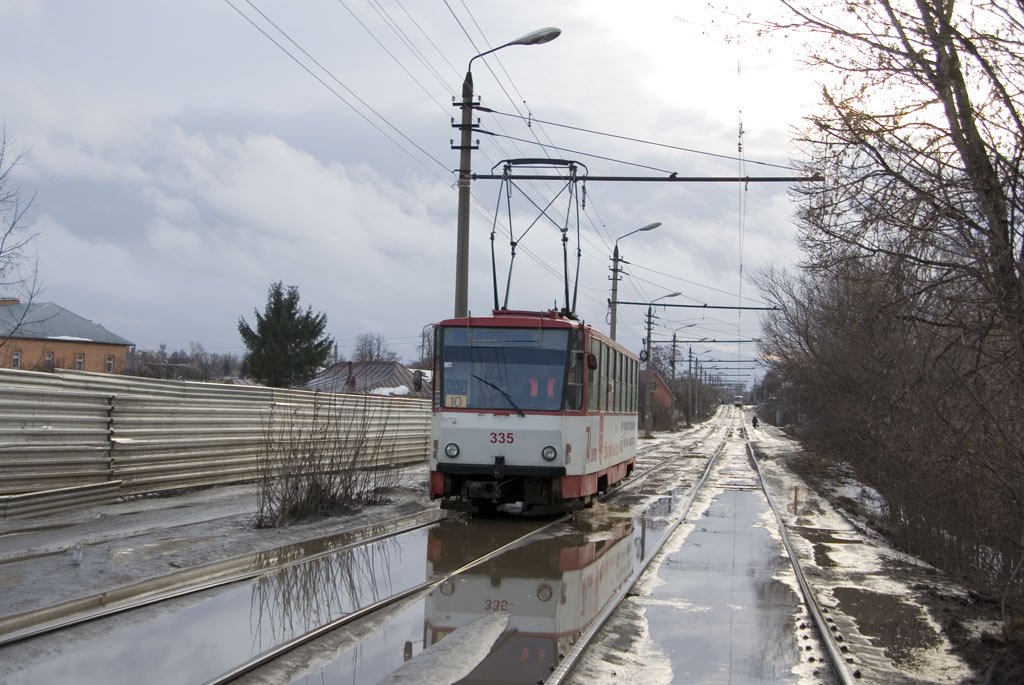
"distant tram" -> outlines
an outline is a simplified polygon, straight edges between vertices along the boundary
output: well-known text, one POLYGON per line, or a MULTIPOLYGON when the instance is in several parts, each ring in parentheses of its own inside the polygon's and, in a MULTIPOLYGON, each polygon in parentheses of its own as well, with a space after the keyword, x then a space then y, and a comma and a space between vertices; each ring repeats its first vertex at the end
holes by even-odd
POLYGON ((537 515, 577 509, 589 504, 594 496, 629 475, 634 469, 637 437, 638 357, 588 325, 554 311, 541 312, 496 310, 492 316, 448 319, 435 326, 434 387, 430 462, 430 496, 448 509, 479 513, 505 512, 526 515, 537 515))

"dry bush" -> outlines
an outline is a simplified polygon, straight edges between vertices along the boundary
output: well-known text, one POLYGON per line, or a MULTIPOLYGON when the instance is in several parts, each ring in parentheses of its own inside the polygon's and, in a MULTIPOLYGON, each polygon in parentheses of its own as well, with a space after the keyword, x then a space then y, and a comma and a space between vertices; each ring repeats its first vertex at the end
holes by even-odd
POLYGON ((772 273, 761 282, 784 310, 765 321, 764 347, 771 356, 773 372, 787 384, 787 401, 800 404, 799 436, 817 453, 853 466, 858 478, 878 491, 887 503, 884 520, 877 522, 899 547, 925 559, 1002 604, 1008 620, 1024 611, 1024 433, 1019 426, 1024 407, 1021 361, 1010 327, 978 310, 968 288, 946 288, 942 298, 922 298, 891 260, 857 260, 817 273, 805 272, 796 278, 772 273), (963 302, 960 310, 950 303, 963 302))
POLYGON ((391 442, 387 439, 390 410, 388 403, 374 402, 367 396, 359 397, 318 394, 311 405, 303 404, 274 403, 264 426, 263 440, 257 460, 258 493, 255 520, 257 527, 279 527, 295 521, 351 511, 383 501, 386 491, 397 485, 399 473, 391 454, 391 442))

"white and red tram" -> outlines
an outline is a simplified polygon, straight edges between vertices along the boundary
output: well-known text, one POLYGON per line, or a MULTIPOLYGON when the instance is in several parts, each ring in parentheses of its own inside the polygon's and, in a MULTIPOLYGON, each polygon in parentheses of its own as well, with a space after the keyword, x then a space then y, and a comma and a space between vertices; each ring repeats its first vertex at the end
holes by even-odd
POLYGON ((473 512, 506 511, 525 515, 550 513, 583 507, 597 494, 627 476, 634 469, 637 435, 638 357, 590 326, 554 311, 536 312, 497 310, 492 316, 448 319, 435 326, 434 391, 431 433, 430 498, 441 498, 444 508, 473 512))

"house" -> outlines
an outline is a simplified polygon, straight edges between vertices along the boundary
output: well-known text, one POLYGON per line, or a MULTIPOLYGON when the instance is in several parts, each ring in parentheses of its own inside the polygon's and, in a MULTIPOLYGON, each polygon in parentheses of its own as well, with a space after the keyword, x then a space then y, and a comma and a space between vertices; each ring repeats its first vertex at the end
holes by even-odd
POLYGON ((403 396, 430 399, 432 394, 429 371, 421 371, 420 389, 416 389, 416 373, 396 361, 375 361, 373 362, 338 362, 320 372, 305 387, 310 390, 334 393, 382 395, 389 396, 403 396))
MULTIPOLYGON (((642 408, 646 402, 647 384, 651 383, 651 402, 653 409, 653 424, 655 429, 662 430, 670 429, 672 422, 672 393, 666 381, 657 370, 645 370, 639 370, 638 379, 638 388, 640 395, 640 404, 642 408)), ((641 418, 645 414, 641 412, 641 418)))
POLYGON ((53 303, 22 303, 16 299, 0 299, 0 368, 8 368, 45 371, 59 368, 118 374, 123 372, 129 350, 135 346, 132 342, 107 330, 103 327, 53 303))

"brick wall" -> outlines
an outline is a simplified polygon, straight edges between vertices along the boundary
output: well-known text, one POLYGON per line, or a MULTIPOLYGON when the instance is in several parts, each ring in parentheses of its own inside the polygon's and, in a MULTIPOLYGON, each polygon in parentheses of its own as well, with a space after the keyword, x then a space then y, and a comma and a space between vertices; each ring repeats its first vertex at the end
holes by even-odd
POLYGON ((79 341, 26 339, 20 338, 10 338, 0 344, 0 368, 14 368, 14 358, 18 352, 21 364, 17 367, 26 370, 78 369, 78 355, 82 355, 82 363, 81 370, 103 373, 111 372, 115 374, 123 373, 126 363, 127 347, 123 345, 107 344, 79 341), (113 358, 112 370, 108 370, 108 356, 113 358), (52 354, 52 364, 47 364, 47 353, 52 354))

